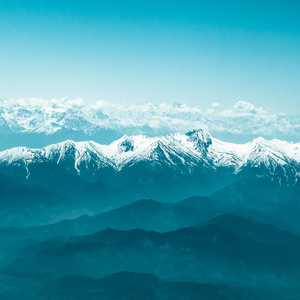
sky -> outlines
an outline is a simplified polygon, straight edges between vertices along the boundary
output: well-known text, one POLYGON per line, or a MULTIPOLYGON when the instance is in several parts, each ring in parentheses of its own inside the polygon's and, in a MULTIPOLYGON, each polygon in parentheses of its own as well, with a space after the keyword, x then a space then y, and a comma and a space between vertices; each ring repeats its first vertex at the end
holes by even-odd
POLYGON ((184 103, 205 109, 212 107, 216 109, 228 107, 241 100, 252 103, 257 107, 262 107, 289 114, 300 113, 300 1, 270 1, 258 0, 246 1, 218 0, 214 1, 166 0, 137 1, 67 0, 0 0, 0 97, 16 99, 31 97, 48 99, 65 97, 72 98, 82 97, 85 101, 92 102, 99 100, 121 103, 184 103))

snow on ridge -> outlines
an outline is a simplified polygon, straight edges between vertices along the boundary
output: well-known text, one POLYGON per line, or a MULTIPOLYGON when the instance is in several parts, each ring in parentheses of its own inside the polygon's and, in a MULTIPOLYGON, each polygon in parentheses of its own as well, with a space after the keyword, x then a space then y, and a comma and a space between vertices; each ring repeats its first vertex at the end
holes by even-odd
POLYGON ((102 129, 109 129, 134 134, 152 132, 151 136, 178 132, 185 133, 191 128, 201 128, 216 133, 225 133, 241 135, 263 135, 267 137, 273 137, 283 134, 300 138, 300 116, 290 116, 280 113, 274 113, 261 107, 257 108, 251 103, 239 101, 231 108, 222 109, 218 106, 214 106, 210 109, 204 110, 184 104, 157 104, 148 103, 131 105, 101 101, 90 104, 81 99, 55 99, 47 100, 30 98, 21 100, 0 99, 0 123, 2 127, 8 126, 14 133, 45 133, 50 135, 64 129, 82 132, 92 137, 96 132, 102 129))
POLYGON ((50 145, 40 149, 32 149, 24 147, 18 147, 0 152, 0 162, 10 164, 22 160, 26 163, 34 162, 36 160, 53 161, 58 164, 65 159, 69 159, 74 162, 74 167, 79 174, 80 172, 79 166, 83 163, 87 165, 91 160, 97 164, 99 168, 107 166, 120 170, 127 165, 133 164, 140 160, 153 160, 152 153, 160 146, 168 164, 175 164, 173 158, 180 160, 182 164, 186 164, 187 157, 190 164, 194 164, 198 161, 202 161, 213 168, 218 167, 228 167, 233 168, 238 172, 244 165, 264 163, 268 168, 275 163, 282 166, 292 163, 300 164, 300 143, 293 143, 277 140, 267 140, 259 138, 245 144, 236 144, 221 141, 210 136, 211 142, 207 148, 201 147, 201 143, 206 143, 207 141, 204 137, 207 133, 200 130, 196 135, 200 140, 196 141, 190 139, 188 134, 176 133, 158 137, 148 137, 144 135, 129 136, 124 136, 108 145, 102 145, 93 141, 79 142, 75 142, 71 140, 55 144, 50 145))

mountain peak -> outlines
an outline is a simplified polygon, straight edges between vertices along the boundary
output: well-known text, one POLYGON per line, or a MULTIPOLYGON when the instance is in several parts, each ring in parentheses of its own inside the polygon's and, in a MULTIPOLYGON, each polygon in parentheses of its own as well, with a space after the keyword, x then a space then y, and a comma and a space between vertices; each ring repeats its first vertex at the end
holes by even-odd
MULTIPOLYGON (((214 136, 233 141, 245 142, 260 135, 267 138, 276 137, 298 141, 300 130, 298 116, 288 117, 282 114, 271 114, 262 108, 258 108, 250 103, 239 101, 233 107, 220 111, 209 110, 203 111, 199 108, 177 103, 173 105, 164 104, 156 105, 150 103, 126 106, 122 104, 99 101, 93 104, 85 102, 81 99, 55 99, 47 100, 30 98, 16 100, 0 99, 0 138, 2 142, 0 146, 1 150, 17 146, 42 147, 48 144, 60 142, 70 137, 77 141, 92 139, 97 142, 107 144, 112 142, 125 134, 130 135, 146 134, 151 137, 163 135, 187 132, 190 128, 207 128, 214 136)), ((206 131, 200 130, 195 130, 200 136, 206 131)))
POLYGON ((126 135, 122 137, 118 145, 118 152, 120 153, 132 151, 134 150, 134 140, 126 135))
POLYGON ((210 134, 202 129, 195 129, 185 134, 188 136, 189 140, 193 142, 198 150, 203 151, 203 150, 206 151, 208 147, 212 144, 212 138, 210 134))
POLYGON ((152 168, 156 166, 179 170, 183 174, 192 174, 197 168, 200 173, 204 165, 215 173, 218 168, 225 168, 236 174, 243 172, 249 168, 255 168, 255 173, 260 175, 281 176, 284 180, 295 181, 295 174, 300 172, 300 145, 277 140, 271 140, 257 139, 246 144, 236 144, 223 142, 214 138, 206 131, 199 129, 184 134, 178 134, 152 138, 144 135, 130 136, 125 136, 108 145, 99 144, 95 142, 75 142, 71 140, 48 146, 41 149, 33 149, 21 147, 0 152, 0 164, 13 164, 21 160, 28 164, 53 161, 61 164, 68 161, 68 167, 78 172, 82 170, 95 176, 94 173, 103 168, 112 168, 117 172, 124 168, 132 166, 142 162, 152 168))

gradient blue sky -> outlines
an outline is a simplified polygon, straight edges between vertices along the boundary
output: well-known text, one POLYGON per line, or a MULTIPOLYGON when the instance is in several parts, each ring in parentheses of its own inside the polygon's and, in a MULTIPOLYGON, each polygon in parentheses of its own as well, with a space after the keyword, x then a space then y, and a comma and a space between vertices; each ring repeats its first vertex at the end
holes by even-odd
POLYGON ((300 1, 240 1, 223 0, 215 1, 164 0, 140 1, 44 0, 0 0, 0 96, 10 98, 36 97, 41 98, 83 97, 87 101, 104 100, 108 101, 133 103, 148 102, 159 103, 163 102, 170 103, 178 102, 208 108, 212 102, 219 102, 224 107, 233 105, 238 100, 248 101, 257 106, 269 107, 275 111, 290 113, 300 112, 300 1))

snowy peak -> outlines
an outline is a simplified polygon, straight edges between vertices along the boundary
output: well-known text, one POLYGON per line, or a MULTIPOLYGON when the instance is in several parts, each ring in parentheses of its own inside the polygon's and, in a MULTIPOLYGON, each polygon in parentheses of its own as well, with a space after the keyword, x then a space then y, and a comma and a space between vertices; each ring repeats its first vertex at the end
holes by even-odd
POLYGON ((144 135, 130 136, 125 136, 108 145, 102 145, 92 141, 84 142, 75 142, 70 140, 38 149, 30 149, 23 146, 0 152, 0 165, 8 165, 23 161, 26 166, 42 162, 53 163, 62 166, 66 165, 79 175, 82 171, 91 173, 104 168, 111 168, 118 172, 127 167, 133 166, 140 162, 148 164, 155 168, 172 168, 183 173, 191 173, 196 168, 206 168, 215 171, 221 169, 231 170, 231 172, 236 174, 252 168, 256 170, 263 170, 263 174, 275 175, 279 173, 283 176, 295 177, 300 171, 300 145, 277 140, 267 140, 259 138, 245 144, 226 143, 214 138, 208 133, 202 130, 194 130, 184 134, 177 133, 159 137, 150 138, 144 135))
POLYGON ((277 140, 271 140, 269 141, 262 138, 258 138, 248 143, 249 148, 248 149, 248 159, 252 161, 272 160, 282 165, 291 163, 294 161, 299 161, 299 153, 300 155, 299 147, 299 143, 293 144, 295 143, 288 143, 283 141, 277 140))
MULTIPOLYGON (((257 108, 251 104, 240 101, 230 108, 223 110, 216 108, 202 110, 197 107, 191 107, 185 104, 170 105, 166 104, 155 105, 150 103, 135 105, 129 105, 99 101, 93 104, 86 103, 81 99, 59 99, 46 100, 38 99, 24 99, 16 100, 0 99, 0 134, 7 139, 7 143, 2 145, 3 149, 23 145, 34 147, 59 142, 71 138, 78 141, 92 139, 101 143, 109 143, 125 134, 130 135, 146 134, 153 137, 177 132, 184 133, 193 128, 202 128, 223 139, 245 141, 257 136, 278 137, 299 140, 300 133, 299 116, 287 116, 283 114, 273 114, 261 108, 257 108), (35 142, 43 136, 44 141, 37 145, 31 140, 31 136, 38 137, 35 142)), ((195 130, 189 133, 192 140, 201 141, 198 145, 201 150, 209 141, 209 135, 203 131, 195 130)))
POLYGON ((134 149, 134 140, 131 138, 127 136, 124 136, 120 141, 118 145, 119 154, 120 153, 126 152, 130 151, 133 151, 134 149))
POLYGON ((1 161, 6 161, 4 162, 11 163, 16 162, 20 160, 26 161, 31 160, 34 158, 36 158, 36 149, 30 149, 26 147, 16 147, 11 149, 0 152, 0 157, 1 161))
POLYGON ((194 143, 197 150, 201 152, 203 151, 203 152, 207 150, 208 148, 212 143, 212 138, 210 134, 201 129, 197 129, 199 130, 194 130, 187 133, 186 135, 188 136, 189 140, 193 142, 194 143))

